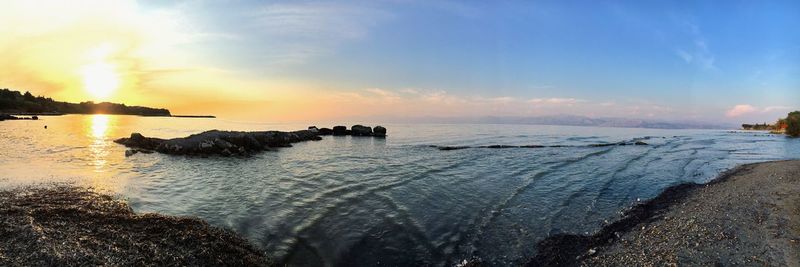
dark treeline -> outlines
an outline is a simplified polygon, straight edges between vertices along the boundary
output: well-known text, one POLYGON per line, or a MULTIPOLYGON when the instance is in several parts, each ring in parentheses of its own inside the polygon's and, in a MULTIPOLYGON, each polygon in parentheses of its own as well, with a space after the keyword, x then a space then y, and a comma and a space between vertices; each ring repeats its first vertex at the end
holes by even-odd
POLYGON ((107 102, 98 103, 90 102, 72 103, 56 101, 51 98, 46 98, 42 96, 34 96, 28 92, 23 93, 7 89, 0 89, 0 113, 17 114, 113 114, 130 115, 153 116, 171 116, 170 111, 166 109, 153 108, 137 106, 127 106, 124 104, 111 103, 107 102))
POLYGON ((800 137, 800 111, 794 111, 789 113, 788 113, 786 118, 781 118, 777 120, 774 124, 742 124, 742 129, 747 130, 767 130, 772 131, 776 133, 784 133, 790 136, 795 137, 800 137))

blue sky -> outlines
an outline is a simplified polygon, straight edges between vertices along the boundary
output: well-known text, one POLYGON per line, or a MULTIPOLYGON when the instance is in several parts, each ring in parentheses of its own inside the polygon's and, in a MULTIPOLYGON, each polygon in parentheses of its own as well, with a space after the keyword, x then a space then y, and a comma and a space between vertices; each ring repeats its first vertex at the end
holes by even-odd
MULTIPOLYGON (((673 120, 728 121, 771 120, 791 109, 800 109, 800 30, 800 1, 382 1, 147 1, 134 3, 139 14, 164 14, 187 40, 168 44, 186 65, 215 71, 202 77, 220 75, 243 84, 240 89, 209 86, 196 94, 211 99, 224 98, 223 94, 271 102, 278 106, 361 105, 393 115, 418 116, 475 116, 498 115, 529 116, 558 114, 669 119, 673 120)), ((344 117, 358 115, 356 110, 339 114, 344 117)))

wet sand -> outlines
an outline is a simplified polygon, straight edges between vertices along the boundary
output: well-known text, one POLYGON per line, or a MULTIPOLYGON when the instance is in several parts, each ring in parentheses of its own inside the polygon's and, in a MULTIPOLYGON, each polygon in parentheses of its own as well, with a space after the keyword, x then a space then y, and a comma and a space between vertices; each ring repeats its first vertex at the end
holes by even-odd
POLYGON ((229 231, 211 226, 196 218, 166 216, 155 214, 137 214, 124 202, 107 195, 99 194, 86 189, 67 186, 56 186, 45 188, 26 188, 0 192, 0 266, 74 266, 97 265, 130 266, 260 266, 271 265, 265 254, 240 237, 229 231))
POLYGON ((753 266, 800 266, 800 161, 794 160, 743 165, 723 174, 713 182, 701 185, 687 184, 671 187, 654 199, 634 207, 626 213, 626 218, 609 225, 593 236, 569 235, 553 236, 542 241, 538 247, 540 253, 527 265, 538 266, 726 266, 736 265, 753 266))

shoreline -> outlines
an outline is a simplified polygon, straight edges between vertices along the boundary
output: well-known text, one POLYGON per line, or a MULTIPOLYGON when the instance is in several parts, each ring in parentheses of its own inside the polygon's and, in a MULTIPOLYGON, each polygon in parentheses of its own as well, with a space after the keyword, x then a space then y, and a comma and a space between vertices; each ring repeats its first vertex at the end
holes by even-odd
POLYGON ((537 246, 538 253, 525 266, 614 266, 691 265, 785 265, 800 264, 800 170, 800 160, 783 160, 759 163, 743 164, 722 173, 715 179, 705 184, 685 183, 669 187, 655 198, 631 207, 621 219, 604 227, 593 235, 558 234, 540 241, 537 246))
POLYGON ((169 216, 152 213, 134 213, 128 204, 111 196, 94 192, 89 189, 71 186, 56 186, 40 188, 25 187, 0 191, 0 266, 24 266, 28 265, 45 266, 100 265, 125 266, 129 265, 166 266, 269 266, 273 264, 262 251, 243 238, 229 230, 212 226, 203 220, 193 217, 169 216))

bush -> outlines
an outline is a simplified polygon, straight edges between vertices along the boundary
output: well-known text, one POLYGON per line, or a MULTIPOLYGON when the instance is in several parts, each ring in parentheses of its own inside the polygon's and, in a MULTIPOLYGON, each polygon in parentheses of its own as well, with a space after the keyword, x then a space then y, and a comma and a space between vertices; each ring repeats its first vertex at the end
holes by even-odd
POLYGON ((789 113, 786 119, 787 126, 786 130, 786 134, 793 137, 800 137, 800 111, 795 111, 790 113, 789 113))

